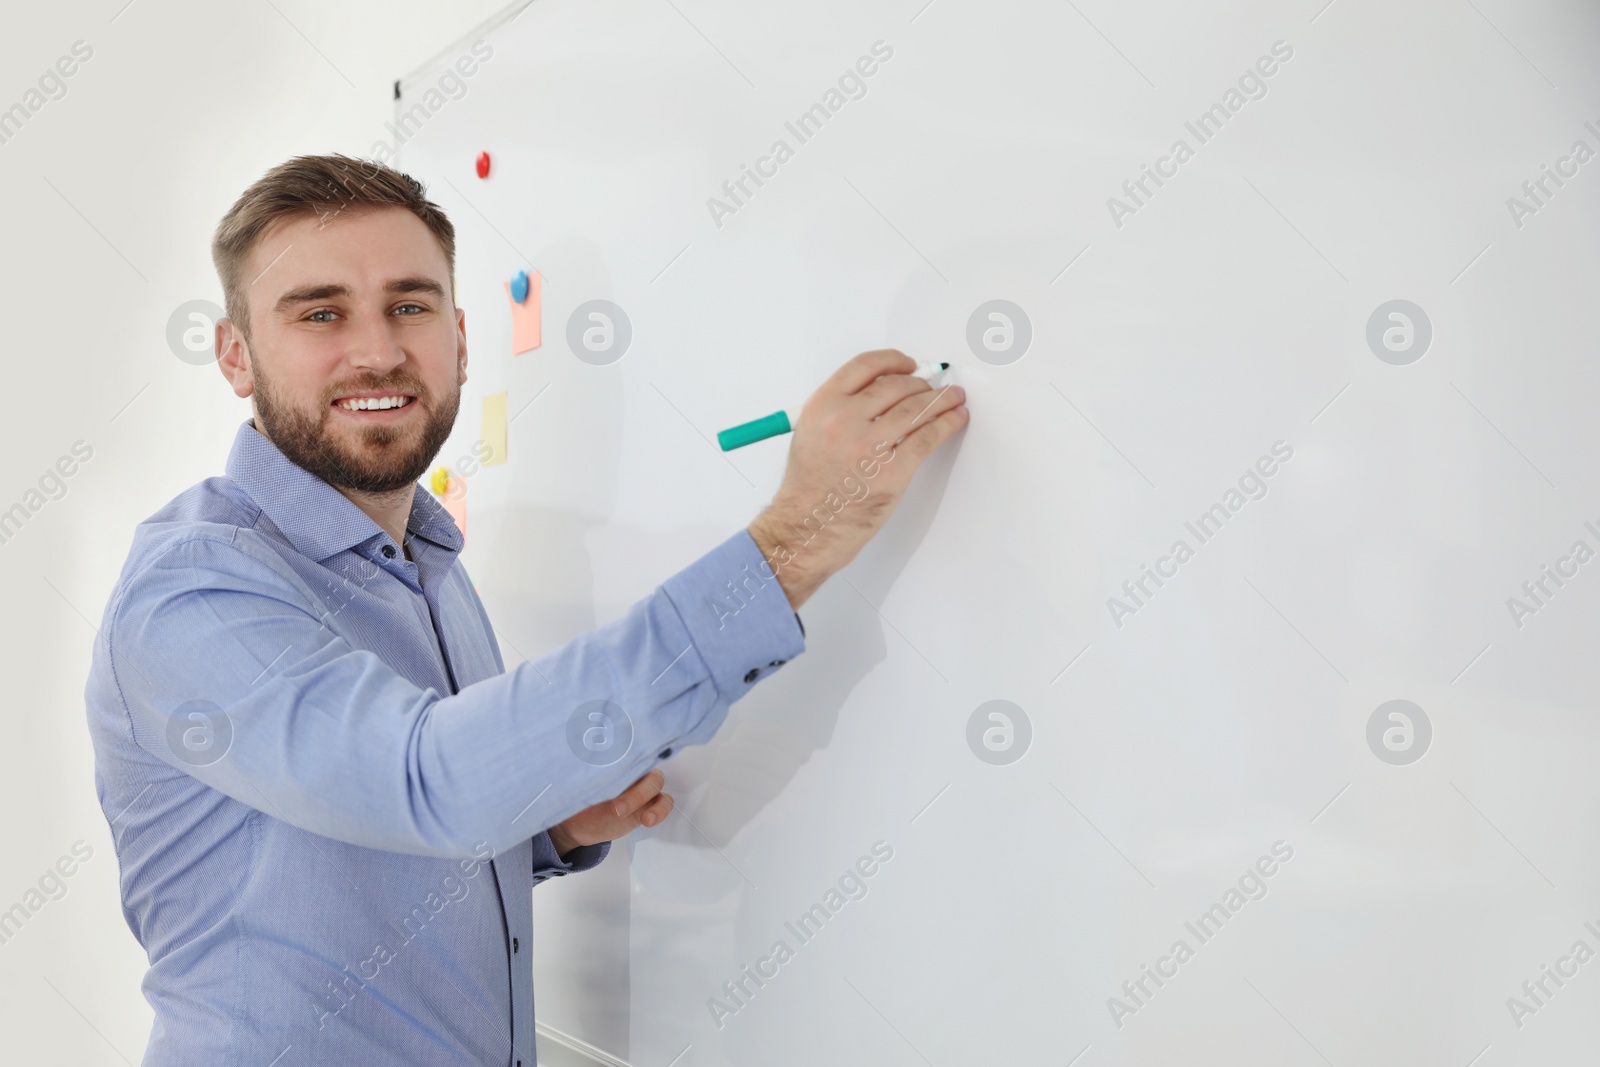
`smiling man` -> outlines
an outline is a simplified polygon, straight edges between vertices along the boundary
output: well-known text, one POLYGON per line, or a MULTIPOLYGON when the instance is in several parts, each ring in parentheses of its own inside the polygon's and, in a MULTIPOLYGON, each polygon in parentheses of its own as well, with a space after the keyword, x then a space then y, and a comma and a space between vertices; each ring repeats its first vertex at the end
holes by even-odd
POLYGON ((932 393, 908 356, 888 349, 846 362, 808 401, 796 426, 783 485, 763 513, 605 626, 507 671, 486 612, 459 561, 461 532, 418 482, 452 430, 467 372, 466 314, 453 303, 454 227, 415 180, 386 167, 337 155, 290 159, 249 187, 220 222, 212 248, 229 314, 217 327, 218 367, 253 415, 239 426, 222 475, 194 485, 142 523, 103 618, 86 692, 99 798, 115 843, 125 919, 150 958, 143 990, 155 1014, 145 1065, 478 1064, 534 1067, 531 890, 539 881, 595 866, 618 836, 665 819, 673 807, 659 766, 684 745, 707 742, 743 693, 805 649, 796 609, 883 526, 921 462, 968 419, 958 386, 932 393))

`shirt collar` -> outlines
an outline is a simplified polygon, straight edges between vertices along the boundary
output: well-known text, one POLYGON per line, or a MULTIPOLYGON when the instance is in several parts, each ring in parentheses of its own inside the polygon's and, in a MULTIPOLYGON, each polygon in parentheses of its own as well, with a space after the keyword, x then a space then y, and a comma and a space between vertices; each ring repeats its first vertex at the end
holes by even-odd
MULTIPOLYGON (((226 472, 304 556, 318 562, 385 533, 376 522, 333 486, 290 461, 255 425, 251 418, 240 425, 226 463, 226 472)), ((406 531, 454 554, 462 549, 463 538, 450 515, 419 482, 415 489, 406 531)))

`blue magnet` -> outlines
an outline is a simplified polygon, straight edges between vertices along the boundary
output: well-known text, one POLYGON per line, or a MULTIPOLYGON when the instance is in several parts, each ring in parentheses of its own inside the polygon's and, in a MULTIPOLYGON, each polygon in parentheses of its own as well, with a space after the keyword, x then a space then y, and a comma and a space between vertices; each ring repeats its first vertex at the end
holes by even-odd
POLYGON ((528 295, 529 289, 529 277, 525 271, 518 271, 511 281, 510 285, 512 298, 519 304, 524 303, 528 295))

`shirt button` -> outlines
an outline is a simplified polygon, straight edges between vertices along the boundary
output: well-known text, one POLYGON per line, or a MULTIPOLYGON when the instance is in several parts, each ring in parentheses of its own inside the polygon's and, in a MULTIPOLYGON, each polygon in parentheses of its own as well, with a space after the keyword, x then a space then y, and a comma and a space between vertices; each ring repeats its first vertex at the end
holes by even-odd
POLYGON ((669 746, 658 754, 658 758, 663 759, 667 759, 672 753, 673 749, 669 746))
POLYGON ((382 551, 386 558, 393 559, 396 553, 393 545, 387 544, 383 546, 382 551))
POLYGON ((754 668, 749 670, 744 677, 744 682, 748 684, 754 682, 758 677, 760 672, 758 668, 754 668))
POLYGON ((776 667, 783 665, 788 661, 780 659, 781 660, 771 661, 767 666, 776 667))
POLYGON ((513 939, 513 949, 514 953, 519 951, 519 939, 515 937, 513 939))

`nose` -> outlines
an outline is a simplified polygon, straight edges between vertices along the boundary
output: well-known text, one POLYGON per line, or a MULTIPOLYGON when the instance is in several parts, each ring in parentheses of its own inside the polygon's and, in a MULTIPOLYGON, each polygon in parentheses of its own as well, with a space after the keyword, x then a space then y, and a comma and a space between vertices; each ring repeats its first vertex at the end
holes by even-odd
POLYGON ((386 313, 361 316, 347 335, 349 343, 347 358, 351 366, 372 371, 381 375, 404 363, 407 357, 400 344, 395 325, 386 313))

